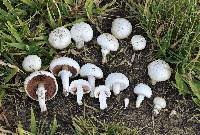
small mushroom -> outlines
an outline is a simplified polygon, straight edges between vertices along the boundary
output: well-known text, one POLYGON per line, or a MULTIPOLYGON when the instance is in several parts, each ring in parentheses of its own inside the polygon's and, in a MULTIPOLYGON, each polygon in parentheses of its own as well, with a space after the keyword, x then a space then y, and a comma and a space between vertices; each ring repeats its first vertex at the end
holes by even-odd
POLYGON ((116 95, 120 93, 120 91, 122 91, 128 87, 129 85, 129 81, 128 79, 124 74, 120 73, 112 73, 110 74, 109 74, 105 81, 105 85, 112 90, 113 90, 114 94, 116 95))
POLYGON ((101 46, 102 58, 103 56, 102 61, 102 63, 106 63, 107 62, 106 55, 110 53, 110 51, 117 51, 119 47, 119 44, 117 39, 112 35, 108 33, 104 33, 100 35, 99 35, 97 39, 97 43, 101 46))
POLYGON ((39 101, 40 109, 41 107, 41 112, 47 111, 47 109, 45 101, 48 100, 52 99, 56 94, 58 89, 58 87, 56 79, 53 74, 49 73, 51 72, 43 71, 36 71, 32 73, 25 79, 24 86, 25 90, 28 96, 34 100, 35 100, 39 101))
POLYGON ((129 104, 129 100, 130 99, 126 98, 124 100, 124 105, 125 105, 124 109, 128 109, 127 108, 129 104))
POLYGON ((144 99, 144 97, 150 98, 152 94, 152 90, 151 89, 148 85, 141 83, 137 85, 134 89, 134 93, 138 95, 136 102, 136 108, 139 108, 140 106, 140 105, 144 99))
POLYGON ((39 57, 36 55, 27 55, 29 56, 25 57, 22 63, 22 65, 25 71, 29 72, 33 72, 39 70, 40 70, 41 66, 41 62, 42 64, 40 57, 39 57))
POLYGON ((140 35, 134 35, 131 40, 131 42, 133 49, 137 51, 138 50, 143 50, 146 46, 146 41, 144 37, 140 35))
POLYGON ((93 31, 90 25, 84 22, 79 22, 81 23, 77 23, 73 25, 70 32, 71 32, 72 39, 76 42, 76 46, 79 50, 80 49, 84 46, 84 42, 90 42, 88 41, 92 40, 93 36, 93 31))
POLYGON ((91 86, 91 90, 90 95, 92 97, 94 97, 95 81, 95 79, 99 79, 103 78, 103 73, 101 69, 95 65, 90 63, 86 63, 88 64, 83 65, 80 70, 80 75, 83 77, 88 77, 88 80, 91 86))
POLYGON ((96 87, 94 92, 95 98, 99 98, 100 105, 100 109, 102 109, 102 110, 107 108, 107 101, 106 103, 107 97, 110 97, 111 93, 109 88, 104 85, 98 85, 100 86, 96 87))
POLYGON ((88 81, 81 79, 77 80, 72 81, 69 87, 70 94, 71 92, 73 95, 77 95, 77 101, 78 105, 82 105, 83 104, 82 102, 83 94, 86 94, 90 92, 91 91, 91 87, 88 81))
POLYGON ((148 75, 149 75, 151 79, 152 85, 154 85, 158 82, 165 81, 169 79, 171 75, 171 69, 169 65, 169 64, 164 61, 159 59, 160 60, 156 60, 152 62, 148 65, 148 75))
POLYGON ((69 78, 72 77, 76 77, 74 76, 78 75, 79 71, 80 71, 80 67, 78 63, 74 60, 70 58, 66 57, 59 57, 61 58, 57 58, 52 61, 49 68, 52 73, 57 76, 61 77, 63 88, 63 94, 66 96, 68 96, 69 92, 69 78))
POLYGON ((61 50, 67 47, 71 42, 71 36, 70 32, 67 28, 63 27, 59 27, 57 28, 50 32, 52 33, 49 34, 49 38, 48 40, 51 46, 55 48, 55 49, 59 49, 61 50))
POLYGON ((153 113, 154 115, 158 115, 161 109, 165 108, 166 106, 166 100, 163 98, 159 97, 155 97, 153 101, 154 105, 153 113))
POLYGON ((119 18, 115 19, 112 23, 111 32, 117 39, 122 39, 126 38, 131 34, 132 30, 132 26, 131 24, 127 19, 123 18, 119 18))

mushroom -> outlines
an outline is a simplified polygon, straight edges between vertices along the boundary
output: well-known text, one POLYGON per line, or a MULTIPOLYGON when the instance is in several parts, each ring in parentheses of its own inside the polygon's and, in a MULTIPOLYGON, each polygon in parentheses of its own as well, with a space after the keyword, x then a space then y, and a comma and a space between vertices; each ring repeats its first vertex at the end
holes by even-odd
POLYGON ((125 105, 124 109, 126 109, 128 107, 129 103, 129 99, 127 98, 125 98, 124 101, 124 105, 125 105))
POLYGON ((84 22, 79 22, 81 23, 77 23, 73 25, 70 32, 71 32, 72 39, 76 42, 76 46, 79 50, 80 49, 84 46, 84 42, 90 42, 88 41, 92 40, 93 36, 93 31, 90 25, 84 22))
POLYGON ((72 81, 69 87, 70 94, 71 92, 73 95, 77 95, 77 101, 78 105, 82 105, 83 104, 82 102, 83 94, 86 94, 90 92, 91 91, 91 87, 88 81, 81 79, 77 80, 72 81))
POLYGON ((102 63, 106 63, 107 62, 106 55, 110 53, 110 51, 117 51, 118 47, 119 49, 119 44, 117 39, 112 35, 108 33, 104 33, 100 35, 97 37, 97 43, 101 46, 101 50, 103 58, 102 59, 102 63))
POLYGON ((100 109, 102 109, 102 110, 106 108, 107 108, 107 104, 106 101, 107 97, 110 97, 111 93, 109 88, 104 85, 99 85, 99 86, 95 88, 94 92, 95 98, 99 98, 100 105, 100 109))
POLYGON ((158 115, 161 109, 165 108, 166 106, 166 100, 163 98, 159 97, 155 97, 153 101, 154 105, 153 113, 154 115, 158 115))
POLYGON ((55 29, 52 31, 51 32, 49 35, 49 39, 48 40, 51 46, 57 49, 60 49, 61 50, 67 47, 71 42, 71 35, 69 30, 63 26, 61 27, 59 27, 55 29))
POLYGON ((169 79, 171 75, 171 69, 169 65, 164 61, 159 59, 157 60, 156 60, 152 62, 148 65, 148 75, 149 75, 151 79, 152 85, 154 85, 158 82, 163 81, 165 81, 169 79))
POLYGON ((66 96, 68 96, 69 92, 69 78, 72 77, 76 77, 80 70, 80 67, 78 63, 74 60, 70 58, 66 57, 59 57, 61 58, 57 58, 52 61, 49 68, 52 73, 57 76, 61 77, 63 88, 63 94, 66 96))
POLYGON ((24 86, 25 90, 27 94, 31 99, 39 101, 40 109, 41 107, 41 112, 47 111, 47 109, 45 101, 48 100, 52 99, 56 94, 58 89, 58 87, 56 79, 53 74, 49 73, 51 72, 43 71, 36 71, 32 73, 25 79, 24 86))
POLYGON ((128 87, 129 85, 129 81, 128 79, 124 74, 120 73, 112 73, 110 74, 109 74, 105 81, 105 85, 112 90, 113 90, 114 94, 116 95, 120 93, 120 91, 122 91, 128 87))
POLYGON ((41 62, 42 64, 40 57, 39 57, 36 55, 27 55, 29 56, 25 57, 22 63, 22 65, 25 71, 29 72, 33 72, 39 70, 40 70, 41 66, 41 62))
POLYGON ((103 78, 103 73, 101 69, 95 65, 90 63, 86 63, 88 64, 83 65, 80 70, 80 75, 83 77, 88 77, 88 80, 91 86, 91 90, 90 95, 92 97, 94 97, 95 81, 95 79, 99 79, 103 78))
POLYGON ((119 18, 115 19, 112 23, 111 32, 117 39, 122 39, 126 38, 131 34, 132 30, 132 26, 131 24, 127 19, 123 18, 119 18))
POLYGON ((138 95, 136 102, 136 108, 139 108, 140 106, 140 105, 144 99, 144 97, 150 98, 152 94, 152 90, 151 89, 148 85, 141 83, 137 85, 134 89, 134 93, 138 95))
POLYGON ((137 50, 141 50, 145 48, 146 46, 146 41, 144 37, 140 35, 134 35, 131 40, 131 42, 133 49, 137 51, 137 50))

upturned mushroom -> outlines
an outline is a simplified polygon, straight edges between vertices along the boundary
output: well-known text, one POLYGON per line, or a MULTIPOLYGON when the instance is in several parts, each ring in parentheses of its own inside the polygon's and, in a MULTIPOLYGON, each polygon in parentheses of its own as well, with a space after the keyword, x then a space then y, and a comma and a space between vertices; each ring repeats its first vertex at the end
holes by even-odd
POLYGON ((119 18, 115 19, 112 23, 111 32, 117 39, 122 39, 126 38, 131 34, 132 30, 132 26, 131 24, 127 19, 123 18, 119 18))
POLYGON ((154 105, 153 113, 154 115, 158 115, 161 109, 165 108, 166 106, 166 100, 163 98, 159 97, 155 97, 153 101, 154 105))
POLYGON ((131 40, 131 42, 132 46, 135 51, 142 50, 146 47, 146 41, 144 37, 140 35, 134 35, 131 40))
POLYGON ((80 70, 80 67, 78 63, 74 60, 70 58, 66 57, 55 58, 50 64, 50 67, 49 68, 52 73, 57 76, 61 77, 63 88, 63 94, 66 96, 68 96, 69 92, 69 79, 70 77, 74 77, 77 76, 80 70))
POLYGON ((81 79, 77 80, 72 81, 69 87, 69 90, 71 94, 76 95, 77 95, 77 101, 78 105, 82 105, 83 104, 82 102, 83 94, 86 94, 90 92, 91 91, 91 87, 88 81, 81 79))
POLYGON ((90 63, 86 63, 88 64, 83 65, 80 70, 80 75, 83 77, 88 77, 88 80, 91 86, 91 90, 90 95, 92 97, 94 97, 95 81, 95 79, 99 79, 103 78, 103 73, 101 69, 95 65, 90 63))
POLYGON ((134 89, 134 93, 138 95, 136 102, 136 108, 139 108, 141 104, 144 99, 144 97, 150 98, 152 94, 152 90, 151 89, 148 85, 141 83, 137 85, 134 89))
POLYGON ((70 32, 67 28, 63 27, 59 27, 57 28, 50 32, 52 33, 49 34, 49 38, 48 40, 51 46, 55 48, 55 49, 59 49, 61 50, 67 47, 71 42, 71 36, 70 32))
POLYGON ((117 51, 119 47, 119 45, 118 40, 112 35, 108 33, 104 33, 100 35, 99 35, 97 39, 97 43, 101 46, 102 58, 103 56, 102 61, 102 63, 106 63, 107 61, 106 57, 108 53, 109 55, 110 51, 117 51))
POLYGON ((80 49, 84 46, 84 42, 90 42, 88 41, 92 40, 93 36, 93 31, 90 25, 84 22, 79 22, 81 23, 77 23, 73 25, 70 32, 71 32, 72 39, 76 42, 76 46, 79 50, 80 49))
POLYGON ((105 81, 105 85, 112 90, 113 90, 115 96, 116 95, 120 93, 120 91, 122 91, 128 87, 129 86, 129 82, 128 78, 123 74, 121 73, 113 73, 109 74, 105 81))
POLYGON ((25 57, 22 63, 23 69, 28 72, 33 72, 39 70, 40 70, 41 66, 41 62, 42 64, 40 57, 39 57, 36 55, 27 55, 29 56, 25 57))
POLYGON ((47 109, 45 101, 48 100, 52 99, 56 94, 58 89, 58 87, 56 79, 53 74, 49 73, 51 72, 43 71, 36 71, 32 73, 25 79, 24 86, 25 90, 27 94, 31 99, 39 101, 39 105, 40 105, 41 112, 47 111, 47 109))
POLYGON ((169 64, 162 60, 158 59, 159 60, 156 60, 152 62, 148 65, 148 75, 149 75, 151 79, 152 85, 154 85, 158 82, 165 81, 169 79, 171 75, 171 69, 169 65, 169 64))
POLYGON ((104 85, 98 85, 100 86, 96 87, 94 92, 95 98, 99 98, 100 105, 100 109, 102 109, 102 110, 107 108, 107 101, 106 103, 107 97, 110 97, 111 93, 109 88, 104 85))

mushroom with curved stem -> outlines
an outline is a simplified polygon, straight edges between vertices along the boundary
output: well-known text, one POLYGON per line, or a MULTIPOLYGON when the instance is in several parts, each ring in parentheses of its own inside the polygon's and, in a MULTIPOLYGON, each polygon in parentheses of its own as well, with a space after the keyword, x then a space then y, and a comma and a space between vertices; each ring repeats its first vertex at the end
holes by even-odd
POLYGON ((95 81, 95 79, 99 79, 103 78, 103 73, 101 69, 95 65, 90 63, 86 63, 88 64, 83 65, 80 70, 80 75, 83 77, 88 77, 88 80, 91 86, 91 88, 90 97, 94 97, 95 81))
POLYGON ((80 70, 80 67, 78 63, 74 60, 70 58, 66 57, 59 57, 61 58, 57 58, 52 61, 49 68, 50 70, 53 74, 58 76, 61 77, 63 88, 63 94, 66 96, 70 95, 69 94, 69 79, 70 77, 74 77, 77 76, 80 70))
POLYGON ((102 109, 102 110, 107 108, 107 101, 106 103, 107 97, 110 97, 111 93, 109 88, 104 85, 99 85, 99 86, 95 88, 94 92, 95 98, 99 98, 100 105, 100 109, 102 109))
POLYGON ((71 92, 73 95, 77 95, 77 101, 78 105, 82 105, 83 104, 82 102, 83 94, 86 94, 90 92, 91 91, 91 87, 88 81, 81 79, 77 80, 72 81, 69 87, 70 94, 71 92))
POLYGON ((148 65, 148 75, 150 76, 152 85, 154 85, 158 82, 165 81, 169 79, 171 75, 171 69, 169 65, 169 64, 162 60, 158 59, 159 60, 156 60, 152 62, 148 65))
POLYGON ((71 29, 70 31, 71 33, 72 39, 76 42, 76 46, 79 50, 80 49, 84 46, 84 42, 90 42, 88 41, 92 40, 93 36, 93 31, 90 25, 84 22, 80 22, 75 24, 74 24, 71 29))
POLYGON ((27 55, 29 56, 25 57, 22 63, 22 65, 25 71, 30 72, 32 72, 40 70, 41 66, 41 62, 42 64, 41 59, 41 58, 36 55, 27 55))
POLYGON ((105 85, 112 90, 113 90, 114 94, 115 95, 119 94, 121 90, 122 91, 125 89, 129 86, 129 80, 124 74, 120 73, 112 73, 110 74, 109 74, 105 81, 105 85))
POLYGON ((146 47, 146 41, 144 37, 140 35, 134 35, 131 40, 131 42, 132 46, 135 51, 142 50, 146 47))
POLYGON ((138 95, 136 102, 136 108, 139 108, 141 104, 144 99, 144 97, 150 98, 152 94, 152 90, 151 89, 148 85, 141 83, 137 85, 134 89, 134 93, 138 95))
POLYGON ((117 39, 112 35, 108 33, 104 33, 100 35, 99 35, 97 39, 97 43, 101 46, 102 58, 103 56, 102 61, 103 64, 107 62, 107 58, 106 57, 108 53, 109 55, 110 51, 117 51, 119 47, 119 44, 117 39))
POLYGON ((47 111, 46 102, 46 100, 50 100, 51 99, 56 95, 58 88, 57 82, 55 77, 54 76, 54 75, 49 72, 45 71, 36 71, 32 73, 25 79, 24 86, 25 90, 28 96, 34 100, 38 100, 39 101, 40 109, 41 107, 41 112, 47 111))
POLYGON ((159 97, 155 97, 153 101, 154 105, 153 113, 154 115, 158 115, 161 109, 165 108, 166 106, 166 100, 163 98, 159 97))

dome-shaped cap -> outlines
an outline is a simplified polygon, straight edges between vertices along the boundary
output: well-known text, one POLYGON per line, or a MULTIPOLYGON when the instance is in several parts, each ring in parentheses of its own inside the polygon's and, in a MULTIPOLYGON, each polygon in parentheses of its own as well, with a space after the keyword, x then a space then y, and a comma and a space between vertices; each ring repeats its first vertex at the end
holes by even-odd
POLYGON ((30 72, 31 72, 35 71, 40 70, 42 61, 41 61, 40 57, 39 57, 36 55, 27 55, 29 56, 25 57, 22 63, 22 65, 25 71, 30 72))
POLYGON ((131 40, 131 43, 134 50, 141 50, 145 48, 146 46, 146 40, 143 36, 139 35, 134 35, 131 40))
POLYGON ((83 65, 80 70, 80 74, 82 77, 93 76, 96 78, 100 78, 98 79, 103 78, 103 73, 101 69, 95 65, 90 63, 86 63, 88 64, 83 65))
POLYGON ((134 93, 138 95, 142 95, 148 98, 150 98, 152 94, 152 90, 151 89, 148 85, 141 83, 137 85, 136 86, 134 89, 134 93))
POLYGON ((161 108, 165 108, 166 106, 166 100, 163 98, 159 97, 155 97, 153 101, 154 105, 159 106, 161 108))

